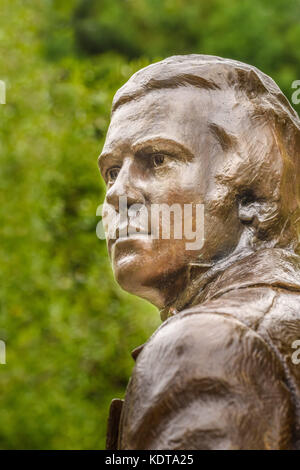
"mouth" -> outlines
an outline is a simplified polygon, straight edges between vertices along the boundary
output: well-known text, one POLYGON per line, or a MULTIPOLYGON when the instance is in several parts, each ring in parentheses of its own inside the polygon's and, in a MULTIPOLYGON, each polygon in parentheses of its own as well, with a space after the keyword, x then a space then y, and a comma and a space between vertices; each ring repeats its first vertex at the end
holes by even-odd
POLYGON ((117 237, 115 238, 108 239, 108 245, 111 249, 114 245, 126 242, 130 242, 136 240, 143 239, 141 240, 149 239, 152 237, 151 236, 148 231, 148 230, 140 228, 141 227, 134 226, 130 225, 132 226, 127 226, 121 227, 117 229, 117 237))

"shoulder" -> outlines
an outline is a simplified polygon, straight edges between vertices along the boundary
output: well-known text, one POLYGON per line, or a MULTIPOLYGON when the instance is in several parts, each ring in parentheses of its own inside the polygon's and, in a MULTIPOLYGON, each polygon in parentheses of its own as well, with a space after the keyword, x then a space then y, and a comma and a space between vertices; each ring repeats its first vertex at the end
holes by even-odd
MULTIPOLYGON (((248 429, 255 429, 256 423, 264 416, 260 428, 263 436, 265 430, 279 422, 283 422, 283 428, 288 430, 290 406, 289 392, 284 384, 281 366, 273 352, 260 336, 239 321, 229 316, 210 313, 199 313, 188 314, 184 311, 165 322, 153 335, 140 352, 126 393, 125 406, 122 419, 121 448, 172 449, 206 448, 217 443, 206 443, 208 429, 215 436, 223 435, 221 445, 223 449, 229 444, 235 448, 244 448, 234 433, 242 423, 248 429)), ((277 443, 281 437, 271 435, 271 448, 280 448, 277 443)), ((253 439, 257 437, 255 431, 246 444, 251 447, 253 439)), ((236 433, 239 436, 246 436, 245 431, 236 433)))
POLYGON ((192 312, 184 311, 169 319, 159 328, 145 345, 137 360, 136 370, 143 375, 150 374, 158 383, 161 377, 165 383, 167 367, 170 384, 174 377, 179 375, 187 380, 209 375, 211 371, 226 381, 235 371, 237 375, 252 374, 259 368, 263 377, 270 375, 282 376, 281 366, 273 351, 260 335, 237 319, 228 314, 219 314, 203 311, 200 307, 192 312))

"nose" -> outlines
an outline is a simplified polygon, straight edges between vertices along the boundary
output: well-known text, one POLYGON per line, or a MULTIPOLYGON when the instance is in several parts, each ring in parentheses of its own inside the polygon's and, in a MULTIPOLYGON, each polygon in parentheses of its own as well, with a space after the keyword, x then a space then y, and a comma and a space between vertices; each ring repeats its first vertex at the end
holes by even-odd
POLYGON ((108 190, 106 195, 106 199, 107 203, 112 205, 116 211, 119 211, 119 200, 120 196, 126 196, 127 200, 127 208, 134 204, 145 204, 145 200, 142 189, 141 178, 141 174, 140 176, 138 170, 135 166, 134 161, 131 160, 131 158, 125 158, 121 168, 116 179, 112 185, 108 190))

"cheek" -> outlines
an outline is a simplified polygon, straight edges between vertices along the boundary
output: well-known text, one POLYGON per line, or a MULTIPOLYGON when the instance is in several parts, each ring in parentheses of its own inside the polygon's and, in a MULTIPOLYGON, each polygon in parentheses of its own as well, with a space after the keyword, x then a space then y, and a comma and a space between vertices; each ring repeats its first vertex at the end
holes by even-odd
POLYGON ((145 274, 152 276, 154 272, 156 276, 164 276, 177 271, 181 269, 185 266, 188 260, 184 240, 160 240, 153 244, 151 256, 147 257, 148 264, 146 263, 144 264, 145 274))
POLYGON ((147 198, 151 203, 172 205, 172 204, 176 203, 181 205, 193 203, 202 202, 204 198, 202 186, 203 185, 191 167, 188 170, 169 173, 166 177, 162 177, 151 182, 148 187, 147 198))
POLYGON ((213 216, 209 214, 205 217, 205 250, 210 253, 211 256, 218 256, 228 254, 235 248, 240 238, 242 227, 235 213, 233 212, 225 217, 220 216, 213 216))

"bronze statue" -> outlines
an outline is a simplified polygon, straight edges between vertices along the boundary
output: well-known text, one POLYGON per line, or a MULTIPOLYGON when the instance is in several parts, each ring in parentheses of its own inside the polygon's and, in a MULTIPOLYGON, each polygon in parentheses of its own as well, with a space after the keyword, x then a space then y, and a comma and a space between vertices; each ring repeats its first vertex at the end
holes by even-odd
MULTIPOLYGON (((145 206, 150 213, 154 204, 179 205, 198 204, 204 206, 204 239, 199 249, 187 249, 187 237, 149 237, 149 223, 139 232, 120 237, 117 217, 107 218, 106 223, 108 249, 116 279, 124 289, 148 300, 159 308, 163 322, 148 341, 132 352, 136 363, 124 400, 113 400, 110 412, 107 441, 108 449, 300 449, 300 364, 292 360, 294 342, 300 339, 300 259, 299 255, 300 193, 300 119, 284 95, 272 79, 254 67, 237 61, 204 55, 174 56, 136 72, 114 97, 111 121, 99 165, 108 188, 104 206, 118 214, 120 197, 126 197, 128 211, 134 205, 145 206), (115 224, 116 236, 110 237, 111 224, 115 224)), ((195 213, 190 212, 190 222, 196 227, 195 213)))

